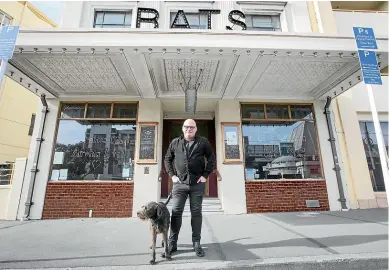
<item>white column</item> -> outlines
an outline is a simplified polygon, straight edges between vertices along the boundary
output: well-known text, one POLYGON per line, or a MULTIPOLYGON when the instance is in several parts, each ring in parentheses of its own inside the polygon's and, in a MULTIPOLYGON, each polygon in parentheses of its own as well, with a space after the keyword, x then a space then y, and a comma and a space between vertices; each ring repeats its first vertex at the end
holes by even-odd
POLYGON ((62 16, 59 26, 61 28, 81 28, 80 23, 83 15, 85 15, 83 11, 83 7, 84 1, 64 1, 62 16))
MULTIPOLYGON (((163 160, 162 145, 163 115, 160 100, 154 99, 145 99, 139 101, 138 114, 138 122, 158 122, 157 160, 157 164, 137 164, 135 156, 134 177, 133 211, 132 215, 135 217, 137 212, 142 205, 150 201, 159 201, 161 192, 161 184, 158 180, 163 160), (149 173, 145 175, 145 168, 149 167, 149 173)), ((139 150, 139 140, 137 137, 136 152, 139 150)))
POLYGON ((312 32, 311 23, 310 21, 308 7, 306 1, 289 1, 285 7, 285 14, 286 20, 288 24, 288 32, 312 32))
POLYGON ((337 122, 337 126, 340 127, 343 137, 342 154, 347 161, 349 176, 350 177, 346 179, 349 186, 352 187, 356 198, 356 206, 363 209, 366 208, 373 208, 377 207, 368 167, 364 147, 361 138, 361 133, 359 125, 358 117, 353 101, 353 96, 351 91, 349 91, 344 93, 332 102, 338 103, 337 109, 338 113, 337 122))
POLYGON ((245 188, 244 171, 244 164, 223 164, 222 145, 221 122, 241 122, 240 113, 240 103, 235 100, 220 100, 216 108, 215 118, 216 132, 216 145, 217 167, 222 177, 222 181, 217 184, 221 186, 219 189, 219 197, 225 214, 240 214, 247 213, 245 188))
MULTIPOLYGON (((320 147, 322 166, 322 174, 326 181, 327 190, 330 209, 332 211, 337 211, 341 210, 341 205, 338 199, 340 198, 336 174, 334 170, 334 162, 330 142, 328 141, 329 135, 326 119, 324 112, 325 101, 318 100, 314 102, 314 106, 318 139, 320 147)), ((336 149, 338 156, 338 162, 341 169, 342 181, 343 186, 344 190, 344 194, 346 199, 346 204, 348 207, 347 185, 346 187, 344 176, 344 167, 343 167, 341 154, 337 146, 336 149)), ((332 124, 332 128, 334 132, 335 144, 338 145, 339 139, 335 130, 333 116, 331 111, 332 124)))
POLYGON ((228 21, 228 16, 231 11, 238 8, 235 2, 236 1, 217 1, 213 4, 215 9, 220 9, 220 14, 212 16, 212 29, 217 30, 226 30, 226 26, 232 26, 232 23, 228 21))
MULTIPOLYGON (((59 107, 59 99, 48 99, 47 102, 49 109, 44 126, 43 136, 44 140, 41 145, 39 161, 38 162, 37 167, 39 171, 36 175, 32 200, 34 204, 31 207, 29 218, 32 219, 41 219, 43 210, 46 188, 49 177, 49 174, 51 166, 51 160, 54 143, 57 119, 59 107)), ((41 122, 42 109, 43 107, 41 101, 39 100, 39 104, 37 109, 35 125, 34 126, 34 130, 31 141, 26 170, 23 186, 20 204, 17 217, 19 220, 23 217, 25 209, 25 204, 32 174, 31 170, 37 143, 36 138, 41 136, 38 133, 41 122)))

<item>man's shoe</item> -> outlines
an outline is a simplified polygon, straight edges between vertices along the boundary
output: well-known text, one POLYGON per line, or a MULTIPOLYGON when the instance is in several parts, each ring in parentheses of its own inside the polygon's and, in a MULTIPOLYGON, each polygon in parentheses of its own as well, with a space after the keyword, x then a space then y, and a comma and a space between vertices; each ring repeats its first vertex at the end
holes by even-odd
POLYGON ((200 242, 195 242, 193 243, 194 249, 196 256, 201 257, 205 256, 204 255, 204 252, 200 244, 200 242))
POLYGON ((168 247, 168 251, 171 255, 172 253, 177 251, 177 244, 175 243, 169 242, 168 247))

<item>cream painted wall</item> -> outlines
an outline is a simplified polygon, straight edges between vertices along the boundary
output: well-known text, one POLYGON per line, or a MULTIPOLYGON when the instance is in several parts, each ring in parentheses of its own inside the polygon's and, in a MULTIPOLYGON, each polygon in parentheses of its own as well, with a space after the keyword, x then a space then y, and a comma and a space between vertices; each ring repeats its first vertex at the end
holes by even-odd
MULTIPOLYGON (((163 116, 161 102, 160 100, 152 99, 144 99, 139 101, 138 114, 138 122, 158 122, 158 136, 157 147, 158 151, 157 156, 157 164, 135 164, 134 169, 134 184, 133 207, 133 211, 132 216, 135 217, 136 213, 140 209, 142 205, 150 201, 159 201, 161 192, 161 183, 157 180, 160 172, 163 160, 162 153, 162 140, 163 120, 163 116), (149 169, 149 174, 145 174, 144 170, 147 166, 149 169)), ((139 141, 137 137, 136 149, 139 149, 139 141)))
MULTIPOLYGON (((358 109, 369 110, 366 93, 365 91, 359 89, 364 85, 361 83, 332 101, 331 107, 333 114, 332 114, 335 124, 337 150, 340 157, 342 179, 345 183, 345 194, 348 199, 347 203, 352 209, 377 207, 377 203, 375 197, 372 187, 360 133, 357 113, 358 109), (356 93, 355 97, 352 96, 356 93)), ((336 18, 335 13, 332 9, 330 1, 318 1, 319 9, 324 32, 331 34, 335 33, 340 34, 348 34, 343 32, 339 32, 339 24, 343 21, 336 18)), ((380 109, 387 107, 387 86, 384 90, 379 93, 375 90, 377 104, 380 109)), ((317 20, 318 17, 311 15, 313 22, 313 17, 317 20)), ((332 194, 328 195, 332 197, 336 195, 332 194)), ((330 153, 328 157, 333 157, 330 153)), ((332 200, 330 198, 330 207, 332 200)))
POLYGON ((222 177, 222 181, 218 183, 219 197, 221 201, 224 213, 227 214, 240 214, 247 213, 245 188, 244 171, 244 164, 223 164, 222 145, 221 122, 241 122, 240 111, 240 105, 239 101, 233 100, 220 100, 217 105, 215 123, 216 127, 216 143, 217 165, 219 171, 222 177))
POLYGON ((11 191, 11 185, 0 185, 0 220, 2 220, 6 219, 8 210, 9 200, 10 195, 11 191))
POLYGON ((32 114, 36 112, 37 106, 39 99, 38 97, 12 80, 5 77, 4 85, 0 102, 0 163, 4 163, 7 161, 13 162, 17 157, 26 157, 28 154, 31 138, 28 134, 29 127, 32 114))
POLYGON ((360 208, 375 208, 377 205, 371 182, 365 155, 363 144, 361 139, 357 113, 354 106, 352 92, 348 91, 340 96, 334 101, 337 106, 338 119, 337 124, 343 131, 343 147, 342 152, 346 153, 348 165, 346 168, 348 169, 347 181, 349 186, 349 193, 354 193, 356 198, 357 202, 353 201, 353 207, 357 206, 356 202, 360 208))
POLYGON ((27 2, 25 6, 22 1, 0 1, 0 10, 1 10, 13 18, 12 24, 19 25, 23 27, 46 28, 56 27, 56 24, 47 17, 41 13, 40 13, 38 9, 33 6, 32 4, 27 2))
MULTIPOLYGON (((388 90, 389 86, 389 81, 388 76, 382 76, 383 85, 372 85, 373 94, 375 101, 377 112, 384 114, 389 114, 389 94, 388 90)), ((365 84, 362 82, 354 86, 351 90, 353 99, 352 100, 353 103, 357 112, 370 112, 371 110, 367 92, 365 84)))
MULTIPOLYGON (((9 78, 5 77, 0 90, 0 163, 4 163, 7 161, 14 162, 16 158, 23 157, 27 157, 31 138, 28 134, 30 123, 31 115, 36 112, 37 107, 38 97, 9 78)), ((2 1, 0 4, 0 9, 13 18, 12 24, 16 24, 23 27, 50 28, 56 25, 41 13, 28 2, 25 3, 17 1, 2 1)))

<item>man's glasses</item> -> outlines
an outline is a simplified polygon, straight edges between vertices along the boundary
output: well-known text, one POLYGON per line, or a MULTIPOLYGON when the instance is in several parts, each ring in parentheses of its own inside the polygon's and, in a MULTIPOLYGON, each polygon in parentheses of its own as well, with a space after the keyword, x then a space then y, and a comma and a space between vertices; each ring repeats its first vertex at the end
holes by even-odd
POLYGON ((185 130, 186 129, 193 129, 196 127, 194 126, 183 126, 185 130))

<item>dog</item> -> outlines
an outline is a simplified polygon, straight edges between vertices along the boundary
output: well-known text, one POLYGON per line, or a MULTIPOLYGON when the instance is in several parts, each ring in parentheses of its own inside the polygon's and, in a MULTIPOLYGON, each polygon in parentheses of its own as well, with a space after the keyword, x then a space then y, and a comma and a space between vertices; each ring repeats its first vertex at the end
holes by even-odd
POLYGON ((152 234, 152 244, 150 248, 152 250, 150 264, 154 265, 156 262, 156 256, 155 252, 157 235, 161 233, 163 237, 162 244, 164 248, 164 252, 161 257, 168 259, 166 260, 171 260, 171 255, 168 249, 168 245, 167 241, 170 224, 170 213, 166 206, 169 202, 172 196, 171 192, 166 201, 157 203, 158 202, 149 202, 142 206, 140 211, 137 212, 137 217, 144 221, 149 221, 151 234, 152 234))

